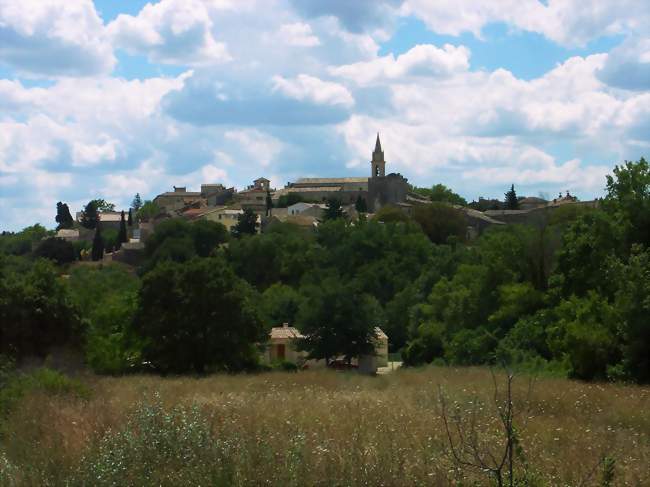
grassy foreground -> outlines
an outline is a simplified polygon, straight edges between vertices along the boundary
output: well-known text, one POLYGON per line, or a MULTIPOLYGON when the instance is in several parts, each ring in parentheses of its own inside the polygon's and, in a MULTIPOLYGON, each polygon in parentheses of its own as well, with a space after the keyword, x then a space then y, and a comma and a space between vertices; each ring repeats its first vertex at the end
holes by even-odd
MULTIPOLYGON (((500 454, 504 439, 495 410, 493 380, 489 371, 480 368, 454 369, 432 367, 420 370, 402 370, 390 375, 372 378, 333 372, 275 373, 247 376, 214 376, 200 379, 147 377, 86 378, 91 394, 86 397, 33 391, 22 398, 3 421, 0 439, 0 485, 264 485, 284 486, 335 485, 489 485, 493 483, 483 470, 454 463, 441 414, 440 395, 445 396, 451 435, 457 446, 461 433, 483 459, 500 454)), ((515 474, 519 485, 650 485, 650 388, 603 384, 586 384, 557 379, 538 379, 530 390, 529 377, 515 377, 512 394, 518 443, 515 458, 515 474)), ((503 376, 496 376, 502 394, 503 376)))

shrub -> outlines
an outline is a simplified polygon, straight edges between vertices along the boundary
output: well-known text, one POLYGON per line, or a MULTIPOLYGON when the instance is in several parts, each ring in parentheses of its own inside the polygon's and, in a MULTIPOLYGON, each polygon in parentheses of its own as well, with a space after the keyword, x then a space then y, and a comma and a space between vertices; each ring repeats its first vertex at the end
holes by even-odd
POLYGON ((176 408, 165 410, 157 394, 152 400, 138 404, 134 412, 130 414, 124 427, 117 431, 109 430, 87 456, 83 459, 74 483, 102 486, 129 485, 232 485, 234 480, 228 457, 231 453, 232 444, 212 438, 212 429, 209 419, 205 417, 197 406, 176 408))
POLYGON ((0 372, 0 416, 5 416, 16 404, 25 395, 33 391, 40 391, 50 395, 65 395, 70 394, 79 397, 88 398, 90 394, 89 389, 78 380, 72 379, 57 371, 46 368, 40 368, 27 373, 22 373, 15 371, 8 371, 0 372))

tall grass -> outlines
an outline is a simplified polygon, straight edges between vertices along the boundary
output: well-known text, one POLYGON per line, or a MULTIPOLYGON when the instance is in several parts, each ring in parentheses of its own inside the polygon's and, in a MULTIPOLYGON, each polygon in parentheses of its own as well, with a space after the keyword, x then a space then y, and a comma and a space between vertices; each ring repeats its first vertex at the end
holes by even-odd
MULTIPOLYGON (((374 378, 323 371, 237 376, 220 375, 204 378, 161 378, 146 376, 119 378, 89 378, 90 399, 34 392, 24 396, 5 421, 0 438, 0 482, 6 485, 207 485, 337 486, 360 485, 490 485, 485 472, 455 464, 440 415, 439 387, 454 412, 467 419, 473 410, 476 433, 486 449, 503 443, 494 409, 492 380, 488 370, 476 368, 457 369, 432 367, 420 370, 404 370, 374 378)), ((539 379, 530 393, 527 376, 516 377, 513 389, 517 438, 516 478, 524 485, 598 485, 606 480, 611 485, 648 485, 650 481, 650 389, 636 386, 579 383, 558 379, 539 379)))

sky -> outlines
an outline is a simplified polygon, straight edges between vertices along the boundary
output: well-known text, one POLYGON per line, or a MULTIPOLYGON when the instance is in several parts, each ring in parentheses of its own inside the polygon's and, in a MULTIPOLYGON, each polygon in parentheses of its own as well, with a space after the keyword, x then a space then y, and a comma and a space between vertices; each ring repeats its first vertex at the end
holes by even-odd
POLYGON ((162 0, 149 3, 137 0, 0 0, 0 230, 17 230, 37 222, 53 228, 57 201, 67 202, 74 214, 90 199, 103 198, 126 209, 137 192, 146 200, 177 185, 197 191, 201 183, 218 183, 243 188, 262 175, 279 188, 299 177, 368 176, 376 133, 380 134, 389 172, 398 172, 420 187, 443 183, 471 201, 481 196, 501 198, 513 183, 519 195, 555 197, 562 190, 586 199, 603 196, 606 177, 618 163, 650 156, 650 2, 641 0, 162 0))

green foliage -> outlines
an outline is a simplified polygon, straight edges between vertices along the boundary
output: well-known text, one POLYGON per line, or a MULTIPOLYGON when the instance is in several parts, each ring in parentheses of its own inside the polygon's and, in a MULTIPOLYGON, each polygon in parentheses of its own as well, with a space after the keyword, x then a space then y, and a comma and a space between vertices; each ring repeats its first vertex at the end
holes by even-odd
POLYGON ((237 274, 258 289, 263 290, 275 283, 280 282, 296 286, 305 273, 314 267, 314 262, 310 255, 312 251, 313 239, 312 235, 306 235, 291 225, 278 225, 267 233, 251 236, 247 238, 233 240, 225 251, 225 255, 237 274))
POLYGON ((139 279, 118 264, 104 265, 100 268, 80 267, 73 269, 68 280, 71 297, 78 309, 82 310, 86 321, 85 336, 85 349, 86 361, 95 372, 106 374, 117 374, 136 369, 140 362, 140 349, 141 345, 132 332, 132 324, 137 306, 136 298, 139 287, 139 279))
POLYGON ((95 485, 99 486, 130 485, 215 485, 219 486, 234 485, 236 473, 232 467, 233 444, 214 438, 211 423, 198 406, 187 407, 178 406, 170 410, 164 408, 159 397, 155 396, 151 399, 140 403, 128 417, 122 429, 108 430, 90 454, 84 458, 72 485, 95 485))
POLYGON ((405 366, 415 366, 433 362, 434 360, 443 356, 444 350, 445 333, 444 326, 439 323, 431 322, 420 325, 417 331, 417 337, 411 341, 402 351, 402 359, 405 366))
POLYGON ((137 214, 139 210, 143 207, 143 203, 141 197, 137 192, 131 204, 131 207, 136 213, 137 214))
POLYGON ((31 355, 45 357, 53 346, 74 342, 74 331, 78 332, 79 318, 77 311, 71 302, 66 289, 53 264, 47 260, 39 259, 32 262, 11 263, 4 258, 0 258, 0 331, 0 354, 5 354, 19 359, 31 355))
POLYGON ((448 363, 459 365, 476 365, 489 363, 493 363, 494 359, 494 351, 498 343, 498 339, 491 333, 483 327, 473 329, 463 329, 454 334, 448 342, 445 348, 445 358, 448 363))
POLYGON ((161 213, 161 210, 155 202, 147 200, 140 208, 136 209, 136 218, 140 221, 148 221, 153 219, 161 213))
POLYGON ((63 239, 53 237, 49 237, 41 242, 36 248, 33 253, 34 257, 48 259, 54 261, 56 264, 61 265, 67 264, 72 262, 77 258, 73 244, 63 239))
POLYGON ((407 214, 399 208, 392 205, 386 205, 379 209, 376 213, 374 217, 375 220, 385 223, 389 223, 406 222, 410 220, 407 214))
POLYGON ((616 336, 616 324, 619 319, 615 308, 595 292, 590 292, 584 297, 573 297, 560 303, 555 311, 557 318, 557 322, 548 328, 549 344, 552 353, 556 356, 564 356, 568 359, 571 376, 582 380, 606 379, 607 365, 617 363, 620 358, 620 354, 616 336))
POLYGON ((39 242, 53 233, 47 230, 39 224, 28 227, 17 233, 9 233, 3 232, 0 236, 0 254, 19 255, 25 255, 30 254, 39 242))
POLYGON ((464 216, 462 212, 445 203, 433 203, 428 205, 419 205, 414 207, 412 211, 412 217, 422 228, 424 232, 434 244, 445 244, 452 237, 461 242, 465 240, 466 234, 466 225, 464 216))
POLYGON ((299 292, 291 287, 277 282, 264 291, 260 304, 261 315, 266 326, 277 326, 284 323, 294 324, 303 299, 299 292))
POLYGON ((281 195, 278 199, 276 206, 279 208, 285 208, 294 204, 301 202, 311 202, 301 196, 300 194, 291 192, 290 193, 281 195))
POLYGON ((69 229, 73 227, 74 221, 71 215, 69 208, 67 204, 61 202, 57 202, 57 213, 55 219, 57 223, 57 229, 69 229))
POLYGON ((39 368, 26 373, 22 373, 6 368, 0 371, 0 420, 8 414, 19 402, 22 397, 32 392, 38 391, 51 396, 60 395, 73 395, 82 398, 87 398, 91 395, 89 389, 79 381, 68 377, 57 371, 47 368, 39 368))
POLYGON ((507 210, 515 210, 519 209, 519 204, 517 195, 513 184, 508 192, 505 193, 505 205, 507 210))
POLYGON ((437 184, 429 188, 419 188, 417 187, 413 188, 413 191, 429 199, 434 202, 445 202, 454 205, 467 206, 467 201, 449 188, 442 184, 437 184))
POLYGON ((104 248, 105 244, 102 235, 101 230, 101 226, 97 225, 95 229, 95 232, 92 245, 91 257, 93 261, 97 261, 102 260, 104 252, 104 248))
POLYGON ((364 198, 360 195, 358 195, 358 196, 355 203, 355 208, 358 213, 366 213, 368 212, 368 208, 367 203, 365 198, 364 198))
POLYGON ((258 227, 257 222, 258 217, 252 209, 246 208, 243 213, 238 216, 238 222, 232 229, 232 236, 239 238, 245 235, 256 235, 258 227))
POLYGON ((193 259, 187 263, 164 262, 159 264, 142 279, 135 330, 144 342, 142 354, 144 360, 150 361, 154 367, 162 372, 189 372, 204 373, 210 370, 240 370, 254 366, 257 357, 253 344, 264 338, 264 333, 254 300, 254 293, 248 284, 236 276, 225 260, 221 258, 193 259))
POLYGON ((109 203, 102 199, 93 199, 86 204, 83 209, 80 222, 83 227, 90 229, 94 229, 98 225, 100 212, 114 211, 115 205, 111 203, 109 203))
POLYGON ((375 299, 361 292, 353 283, 343 283, 338 279, 329 276, 318 285, 309 286, 305 291, 305 300, 300 309, 297 321, 305 337, 299 344, 300 349, 308 351, 310 358, 327 360, 341 355, 349 359, 374 352, 375 329, 383 320, 380 307, 375 299))
POLYGON ((115 248, 120 249, 122 244, 128 242, 128 234, 126 226, 125 213, 122 209, 121 215, 120 226, 118 236, 117 236, 115 248))
POLYGON ((145 244, 145 254, 148 258, 144 269, 152 269, 157 263, 165 261, 184 262, 196 256, 207 257, 221 244, 228 240, 228 233, 225 227, 220 223, 201 220, 191 223, 179 218, 164 220, 156 226, 154 232, 147 240, 145 244))
POLYGON ((608 276, 617 282, 614 303, 618 316, 616 333, 621 345, 622 361, 620 365, 620 375, 624 378, 646 383, 650 381, 650 322, 648 318, 650 314, 650 251, 640 246, 634 246, 631 255, 626 263, 618 261, 612 264, 608 276))
POLYGON ((332 198, 327 200, 325 209, 323 213, 323 221, 329 221, 343 218, 344 213, 342 206, 341 201, 335 198, 332 198))
POLYGON ((602 203, 604 209, 613 219, 621 224, 624 230, 624 242, 627 248, 635 243, 650 246, 650 167, 646 159, 642 158, 637 162, 626 161, 622 166, 616 166, 613 171, 613 175, 607 175, 607 195, 602 203))

